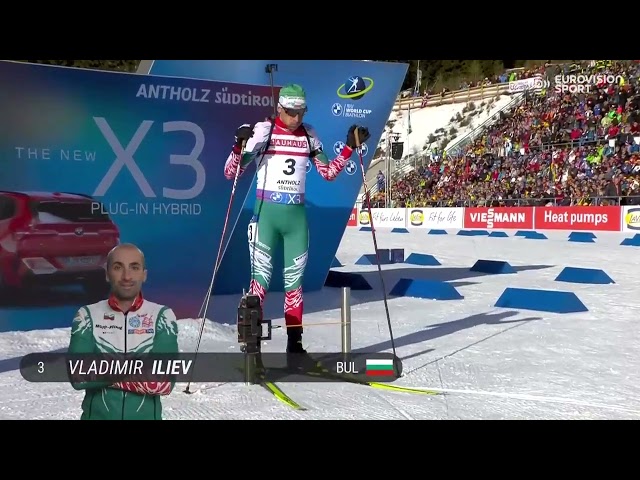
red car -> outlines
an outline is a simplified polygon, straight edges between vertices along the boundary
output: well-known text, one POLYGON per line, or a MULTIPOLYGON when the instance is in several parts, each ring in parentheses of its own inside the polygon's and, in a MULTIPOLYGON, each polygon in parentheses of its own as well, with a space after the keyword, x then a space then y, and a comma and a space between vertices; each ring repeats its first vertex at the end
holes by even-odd
POLYGON ((120 231, 104 210, 101 204, 88 195, 71 193, 23 192, 0 191, 0 294, 34 285, 58 286, 68 284, 81 284, 89 295, 104 295, 109 289, 105 276, 106 256, 111 249, 119 243, 120 231))

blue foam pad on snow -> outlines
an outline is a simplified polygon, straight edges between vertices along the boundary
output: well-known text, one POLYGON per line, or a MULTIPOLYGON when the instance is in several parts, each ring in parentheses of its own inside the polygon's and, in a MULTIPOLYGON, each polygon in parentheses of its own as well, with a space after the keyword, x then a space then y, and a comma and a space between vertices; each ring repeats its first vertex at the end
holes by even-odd
POLYGON ((495 307, 549 312, 562 314, 569 313, 585 312, 589 311, 575 293, 571 292, 531 289, 513 288, 509 287, 504 291, 495 304, 495 307))
POLYGON ((458 300, 464 298, 456 289, 453 285, 445 282, 429 280, 421 280, 402 278, 394 286, 390 293, 391 296, 410 297, 435 300, 458 300))
POLYGON ((546 235, 543 234, 535 231, 526 231, 528 232, 523 232, 523 237, 527 239, 537 239, 535 240, 542 239, 547 239, 546 235))
POLYGON ((324 286, 331 288, 337 288, 348 287, 352 290, 372 290, 372 288, 363 275, 355 273, 340 272, 332 271, 330 270, 325 281, 324 286))
POLYGON ((442 264, 432 255, 423 254, 417 253, 411 253, 407 258, 404 263, 423 266, 438 266, 442 264))
POLYGON ((583 238, 590 238, 594 239, 598 237, 592 232, 582 231, 574 231, 569 234, 569 238, 578 238, 582 237, 583 238))
POLYGON ((574 242, 591 243, 595 243, 594 238, 596 238, 592 232, 571 232, 568 237, 568 241, 574 242))
POLYGON ((574 267, 565 267, 555 279, 555 281, 559 281, 571 283, 596 284, 613 284, 615 283, 612 278, 601 269, 582 268, 574 267))
POLYGON ((480 259, 469 269, 472 271, 490 274, 507 274, 516 273, 516 271, 509 263, 504 261, 488 260, 484 260, 480 259))
POLYGON ((489 237, 500 238, 507 238, 508 236, 509 235, 505 232, 499 231, 494 231, 489 234, 489 237))
POLYGON ((405 228, 396 228, 398 227, 391 229, 391 233, 409 233, 409 230, 405 228))
POLYGON ((620 245, 629 246, 640 246, 640 238, 636 238, 634 237, 632 238, 627 238, 623 240, 620 244, 620 245))
POLYGON ((365 254, 360 257, 355 263, 357 265, 376 265, 377 263, 376 257, 375 254, 365 254))
MULTIPOLYGON (((377 261, 376 254, 364 254, 354 263, 357 265, 377 265, 377 261)), ((391 263, 390 258, 390 249, 378 249, 378 255, 380 258, 380 265, 386 265, 391 263)))
POLYGON ((433 235, 445 235, 449 233, 445 230, 439 229, 431 229, 428 233, 428 234, 433 235))

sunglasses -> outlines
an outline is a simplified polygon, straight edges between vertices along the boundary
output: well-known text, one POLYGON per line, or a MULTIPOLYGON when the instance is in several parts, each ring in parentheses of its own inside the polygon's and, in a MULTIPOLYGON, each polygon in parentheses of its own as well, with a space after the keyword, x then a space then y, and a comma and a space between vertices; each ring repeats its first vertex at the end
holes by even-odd
POLYGON ((292 117, 295 117, 299 115, 301 116, 305 114, 307 112, 307 108, 299 109, 286 108, 281 105, 280 105, 283 109, 286 114, 292 117))

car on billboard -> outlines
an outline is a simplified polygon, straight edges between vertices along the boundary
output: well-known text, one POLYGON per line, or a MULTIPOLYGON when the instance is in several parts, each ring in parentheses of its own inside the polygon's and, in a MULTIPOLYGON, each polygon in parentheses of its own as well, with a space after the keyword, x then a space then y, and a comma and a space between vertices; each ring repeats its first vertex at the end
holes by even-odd
POLYGON ((119 229, 104 210, 101 204, 88 195, 73 193, 0 191, 0 296, 7 296, 12 291, 18 291, 37 286, 59 286, 72 284, 81 285, 90 297, 105 295, 110 290, 105 275, 107 253, 120 242, 119 229))

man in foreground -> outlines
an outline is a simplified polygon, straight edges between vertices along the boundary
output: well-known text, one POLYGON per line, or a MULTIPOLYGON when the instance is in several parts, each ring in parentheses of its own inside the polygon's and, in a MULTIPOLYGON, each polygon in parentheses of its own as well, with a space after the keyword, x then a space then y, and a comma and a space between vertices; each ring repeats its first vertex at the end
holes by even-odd
MULTIPOLYGON (((70 354, 169 353, 179 354, 177 324, 174 312, 170 308, 144 299, 141 290, 147 278, 147 272, 144 255, 134 244, 120 244, 108 254, 106 275, 111 287, 109 299, 81 307, 73 320, 69 350, 70 354)), ((162 420, 161 397, 170 393, 174 386, 172 382, 127 382, 113 383, 96 381, 92 382, 71 382, 75 390, 85 390, 81 420, 162 420)))

